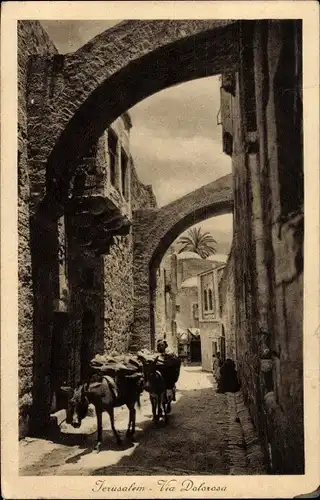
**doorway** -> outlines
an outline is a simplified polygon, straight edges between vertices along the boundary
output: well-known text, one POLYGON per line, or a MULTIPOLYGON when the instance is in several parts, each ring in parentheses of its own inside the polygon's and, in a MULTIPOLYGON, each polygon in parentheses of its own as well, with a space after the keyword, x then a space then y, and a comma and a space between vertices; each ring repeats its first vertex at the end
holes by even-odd
POLYGON ((192 339, 190 343, 190 360, 192 363, 201 362, 201 342, 200 338, 198 339, 192 339))
POLYGON ((51 378, 51 411, 58 411, 64 407, 64 401, 61 400, 60 387, 68 381, 68 353, 67 340, 69 317, 67 313, 59 312, 55 312, 53 320, 52 338, 51 361, 51 368, 50 372, 51 378))
POLYGON ((220 348, 220 356, 223 363, 225 362, 226 358, 226 350, 225 333, 225 329, 223 323, 222 325, 222 334, 219 340, 220 348))

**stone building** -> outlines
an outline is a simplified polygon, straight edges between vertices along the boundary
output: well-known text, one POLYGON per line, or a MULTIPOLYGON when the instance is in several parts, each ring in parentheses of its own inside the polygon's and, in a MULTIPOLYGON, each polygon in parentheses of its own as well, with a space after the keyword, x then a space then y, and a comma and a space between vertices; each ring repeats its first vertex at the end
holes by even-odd
MULTIPOLYGON (((157 338, 165 335, 170 349, 178 352, 186 349, 185 355, 189 359, 196 359, 200 361, 201 356, 199 328, 198 278, 199 272, 204 272, 213 268, 227 260, 227 256, 220 254, 212 255, 206 259, 202 259, 199 255, 193 252, 177 252, 175 245, 171 245, 158 268, 157 279, 155 315, 155 330, 157 338), (193 349, 189 348, 192 340, 193 349)), ((207 344, 204 349, 208 348, 207 344)))
POLYGON ((176 317, 177 327, 178 331, 187 331, 188 328, 199 328, 198 300, 198 285, 196 276, 192 276, 183 281, 180 286, 178 292, 176 300, 176 317))
POLYGON ((197 274, 206 270, 212 269, 213 265, 209 259, 202 259, 197 253, 189 251, 184 251, 177 254, 177 287, 180 288, 183 282, 187 280, 188 278, 195 277, 197 274))
POLYGON ((129 350, 134 317, 132 228, 131 223, 133 212, 142 207, 156 208, 156 201, 151 186, 145 186, 139 181, 130 152, 130 136, 131 120, 128 112, 122 115, 93 143, 79 161, 67 195, 67 210, 55 221, 51 215, 53 204, 44 206, 43 201, 46 191, 46 167, 37 158, 32 142, 28 139, 27 118, 31 106, 42 106, 33 96, 36 86, 40 84, 50 94, 50 88, 46 89, 37 54, 54 54, 53 64, 59 64, 58 53, 39 23, 31 22, 19 23, 19 116, 18 173, 19 185, 19 432, 21 437, 29 432, 38 432, 48 421, 50 412, 59 409, 59 389, 63 383, 74 384, 87 376, 88 360, 98 352, 116 350, 121 352, 129 350))
POLYGON ((221 320, 220 308, 219 283, 224 272, 225 264, 219 264, 209 271, 198 274, 198 296, 199 318, 199 325, 201 342, 202 366, 203 370, 208 371, 212 371, 212 355, 220 351, 222 360, 225 359, 226 341, 221 320))
POLYGON ((199 328, 198 313, 198 289, 197 274, 201 271, 210 269, 215 265, 214 261, 207 259, 203 259, 197 254, 193 252, 187 252, 177 253, 174 245, 172 245, 163 258, 157 272, 157 279, 155 301, 155 329, 157 337, 165 335, 170 348, 178 352, 178 338, 182 333, 186 333, 190 329, 199 328))
POLYGON ((303 178, 302 67, 302 22, 293 20, 273 21, 247 22, 240 34, 240 71, 223 74, 221 91, 223 151, 232 157, 234 193, 234 225, 233 256, 235 264, 235 320, 238 366, 244 395, 265 450, 266 460, 272 473, 283 474, 302 474, 304 470, 303 379, 303 237, 304 225, 303 178))

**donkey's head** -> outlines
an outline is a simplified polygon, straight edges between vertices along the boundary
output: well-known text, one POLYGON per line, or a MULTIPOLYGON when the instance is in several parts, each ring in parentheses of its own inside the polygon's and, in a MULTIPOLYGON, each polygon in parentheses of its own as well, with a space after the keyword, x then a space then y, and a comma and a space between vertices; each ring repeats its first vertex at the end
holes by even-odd
POLYGON ((76 389, 72 389, 69 387, 65 387, 60 390, 68 394, 68 401, 66 422, 70 424, 75 428, 79 428, 83 419, 87 416, 89 404, 86 394, 86 385, 79 385, 76 389))

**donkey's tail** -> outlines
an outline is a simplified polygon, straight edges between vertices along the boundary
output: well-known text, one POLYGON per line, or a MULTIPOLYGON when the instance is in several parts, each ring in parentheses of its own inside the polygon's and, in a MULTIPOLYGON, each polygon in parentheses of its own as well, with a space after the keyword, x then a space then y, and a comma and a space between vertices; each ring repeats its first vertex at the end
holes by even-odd
POLYGON ((138 393, 136 401, 138 408, 141 409, 141 403, 140 398, 141 394, 139 393, 138 393))

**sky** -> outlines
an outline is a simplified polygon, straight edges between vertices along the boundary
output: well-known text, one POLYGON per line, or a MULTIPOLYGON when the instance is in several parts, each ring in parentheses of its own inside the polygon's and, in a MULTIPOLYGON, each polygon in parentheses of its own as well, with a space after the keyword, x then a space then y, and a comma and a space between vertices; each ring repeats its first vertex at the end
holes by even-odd
MULTIPOLYGON (((216 123, 220 105, 220 87, 219 76, 214 76, 189 82, 166 89, 142 101, 129 110, 133 126, 131 130, 131 151, 140 180, 146 184, 152 184, 159 207, 164 205, 218 178, 231 172, 231 159, 222 152, 221 127, 216 123)), ((75 51, 92 38, 121 21, 40 21, 61 54, 75 51)), ((200 223, 204 230, 211 232, 218 243, 218 253, 229 253, 232 236, 232 214, 212 218, 200 223)))

